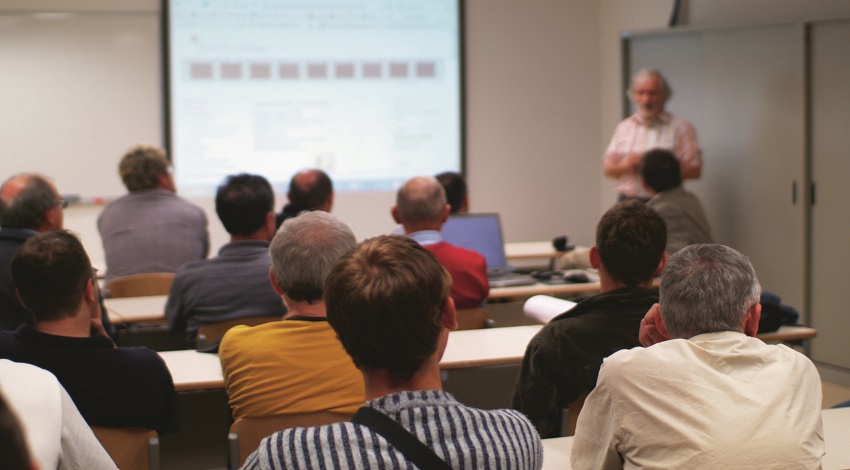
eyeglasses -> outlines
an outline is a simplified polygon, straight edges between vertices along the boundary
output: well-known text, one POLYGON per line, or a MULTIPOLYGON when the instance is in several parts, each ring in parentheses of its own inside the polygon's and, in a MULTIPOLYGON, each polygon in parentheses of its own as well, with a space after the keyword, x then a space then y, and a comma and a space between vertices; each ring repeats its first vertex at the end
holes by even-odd
POLYGON ((68 207, 68 201, 64 199, 58 199, 60 200, 56 201, 56 205, 64 209, 68 207))

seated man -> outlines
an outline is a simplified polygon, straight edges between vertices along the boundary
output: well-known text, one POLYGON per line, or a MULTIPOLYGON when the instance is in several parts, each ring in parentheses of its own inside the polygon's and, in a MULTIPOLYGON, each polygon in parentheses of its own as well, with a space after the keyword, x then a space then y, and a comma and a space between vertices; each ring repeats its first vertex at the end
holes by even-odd
POLYGON ((247 317, 268 316, 282 316, 285 311, 280 298, 269 283, 268 274, 271 263, 268 251, 269 242, 274 235, 274 194, 271 186, 264 177, 256 175, 240 174, 228 176, 217 191, 215 203, 218 216, 230 236, 230 242, 220 249, 218 257, 186 263, 178 271, 172 284, 165 309, 167 321, 172 331, 186 334, 186 341, 190 346, 194 346, 198 328, 206 324, 247 317))
POLYGON ((300 212, 318 210, 330 213, 333 203, 334 194, 332 181, 326 173, 318 169, 307 169, 296 173, 291 179, 287 196, 289 201, 276 216, 276 228, 280 226, 285 220, 297 216, 300 212))
POLYGON ((98 218, 97 225, 102 240, 107 268, 106 279, 142 273, 163 272, 174 273, 185 262, 206 258, 209 250, 206 215, 201 208, 177 196, 169 162, 163 150, 154 146, 140 145, 129 149, 120 162, 119 173, 129 193, 106 206, 98 218))
POLYGON ((141 347, 116 347, 103 331, 97 285, 89 259, 79 239, 65 230, 36 235, 30 238, 19 248, 12 261, 12 274, 21 300, 34 317, 36 326, 22 325, 14 331, 0 331, 0 358, 32 364, 52 372, 64 387, 89 425, 112 427, 141 427, 164 432, 171 428, 176 419, 175 405, 176 397, 170 373, 162 359, 154 351, 141 347))
POLYGON ((447 343, 450 330, 456 327, 456 311, 449 295, 451 279, 433 255, 409 238, 397 236, 382 236, 364 242, 334 266, 326 281, 324 290, 328 319, 344 347, 362 373, 365 381, 367 401, 353 421, 312 428, 293 428, 278 432, 263 440, 258 450, 249 457, 243 469, 292 468, 378 468, 394 469, 423 468, 440 468, 414 459, 411 452, 399 450, 399 444, 394 435, 374 426, 374 420, 380 420, 419 445, 426 458, 442 460, 452 469, 536 469, 542 466, 542 444, 535 430, 522 414, 512 410, 482 410, 466 407, 442 390, 439 362, 447 343))
POLYGON ((416 177, 409 180, 398 190, 396 204, 391 210, 394 220, 402 225, 407 236, 415 240, 434 254, 450 273, 452 280, 451 295, 457 308, 465 309, 479 307, 489 294, 486 260, 482 256, 474 251, 452 245, 443 241, 440 231, 450 212, 450 207, 446 202, 445 191, 436 179, 428 177, 416 177))
POLYGON ((658 291, 651 287, 653 279, 664 267, 665 226, 663 220, 652 210, 637 200, 630 200, 616 205, 605 213, 597 225, 596 244, 590 251, 591 265, 599 271, 601 293, 586 299, 568 311, 552 319, 532 340, 527 347, 512 399, 512 407, 525 413, 535 425, 543 438, 561 436, 562 409, 595 386, 598 372, 604 358, 619 350, 640 346, 638 334, 641 320, 648 309, 658 301, 658 291))
POLYGON ((750 261, 740 253, 722 245, 691 245, 671 256, 662 277, 660 305, 653 306, 642 326, 642 339, 649 344, 653 336, 674 338, 648 347, 621 351, 611 356, 603 363, 595 390, 588 396, 578 422, 571 458, 573 469, 658 468, 819 468, 825 451, 821 421, 821 383, 817 370, 807 357, 783 345, 768 345, 754 337, 760 320, 759 283, 750 261))
MULTIPOLYGON (((19 420, 33 460, 43 469, 116 469, 115 465, 79 412, 68 394, 52 373, 29 364, 24 364, 0 359, 0 395, 4 396, 12 410, 19 420)), ((1 466, 4 470, 9 467, 1 466)))
POLYGON ((364 389, 362 378, 326 320, 325 304, 322 298, 324 279, 337 259, 356 245, 355 237, 347 226, 326 212, 317 211, 303 214, 284 222, 271 244, 271 270, 266 269, 266 279, 288 309, 282 320, 253 327, 237 326, 229 330, 221 342, 219 352, 226 388, 234 418, 328 411, 353 414, 363 401, 364 389))
POLYGON ((667 225, 667 240, 666 253, 672 254, 690 244, 712 243, 712 239, 709 224, 699 199, 692 193, 684 189, 682 179, 679 161, 670 151, 659 149, 648 151, 643 157, 641 167, 643 185, 652 197, 647 204, 658 212, 667 225))
POLYGON ((41 232, 48 232, 63 229, 63 210, 65 204, 53 183, 40 174, 19 174, 8 179, 0 188, 0 330, 13 330, 22 324, 35 324, 32 315, 20 302, 15 291, 16 288, 11 273, 11 261, 15 253, 25 240, 41 232))

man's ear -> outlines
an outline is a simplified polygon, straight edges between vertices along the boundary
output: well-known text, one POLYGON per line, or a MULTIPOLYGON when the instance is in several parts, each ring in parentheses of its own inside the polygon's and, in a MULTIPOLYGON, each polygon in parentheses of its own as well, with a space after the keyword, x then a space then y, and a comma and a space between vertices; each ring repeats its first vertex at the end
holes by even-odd
POLYGON ((269 280, 275 292, 279 295, 283 295, 284 293, 281 288, 274 275, 273 269, 271 266, 269 269, 269 280))
POLYGON ((391 206, 391 214, 394 220, 397 224, 402 224, 402 222, 396 205, 391 206))
POLYGON ((460 208, 459 213, 464 214, 468 213, 469 211, 469 194, 467 193, 464 197, 463 201, 460 208))
POLYGON ((760 303, 755 303, 748 311, 745 317, 744 326, 744 332, 747 336, 756 337, 758 333, 758 327, 759 325, 762 307, 760 303))
POLYGON ((443 306, 441 320, 441 325, 449 330, 456 330, 458 327, 457 318, 457 314, 454 302, 452 298, 449 296, 443 306))
POLYGON ((57 206, 48 210, 44 214, 44 220, 42 224, 37 231, 42 233, 47 232, 51 232, 60 230, 63 228, 61 223, 59 222, 62 209, 57 206))
POLYGON ((91 278, 89 278, 86 283, 84 296, 86 300, 90 303, 99 302, 99 299, 97 287, 93 284, 97 281, 91 278))
POLYGON ((21 296, 20 291, 20 290, 16 288, 15 290, 16 294, 16 296, 20 304, 29 310, 26 306, 26 305, 21 296))
POLYGON ((445 206, 440 220, 441 224, 445 223, 449 217, 451 213, 451 205, 447 204, 445 206))
POLYGON ((664 322, 663 317, 661 314, 662 307, 659 304, 659 313, 657 317, 655 322, 656 328, 663 336, 667 338, 671 338, 671 337, 666 328, 666 324, 664 322))
POLYGON ((172 174, 165 172, 167 173, 159 173, 156 175, 157 183, 159 188, 168 190, 174 192, 176 192, 175 184, 173 178, 172 174))
POLYGON ((276 216, 274 212, 270 212, 266 214, 265 225, 266 229, 268 232, 268 239, 271 240, 274 236, 276 232, 275 226, 276 224, 276 216))
POLYGON ((590 264, 593 269, 599 269, 601 262, 601 256, 599 250, 597 246, 592 246, 589 253, 590 264))
POLYGON ((658 276, 662 274, 664 267, 665 267, 668 260, 668 255, 665 251, 663 254, 655 273, 655 276, 658 276))
POLYGON ((332 211, 333 204, 334 200, 334 194, 335 193, 331 192, 328 197, 325 203, 325 211, 329 213, 332 211))

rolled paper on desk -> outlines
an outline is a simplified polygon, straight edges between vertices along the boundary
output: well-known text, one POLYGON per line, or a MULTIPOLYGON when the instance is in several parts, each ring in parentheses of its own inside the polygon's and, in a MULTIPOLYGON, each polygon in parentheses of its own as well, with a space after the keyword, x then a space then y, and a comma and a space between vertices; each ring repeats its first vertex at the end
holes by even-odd
POLYGON ((551 319, 575 306, 576 302, 561 299, 545 295, 537 295, 528 299, 523 306, 523 312, 526 317, 536 320, 544 324, 548 323, 551 319))

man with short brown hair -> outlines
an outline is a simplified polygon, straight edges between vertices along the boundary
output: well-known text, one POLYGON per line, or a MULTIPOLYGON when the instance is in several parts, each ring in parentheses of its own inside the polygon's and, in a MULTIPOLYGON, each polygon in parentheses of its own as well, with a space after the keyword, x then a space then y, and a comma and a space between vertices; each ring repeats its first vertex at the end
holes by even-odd
POLYGON ((97 225, 103 244, 107 268, 106 279, 136 274, 158 272, 175 272, 185 262, 206 258, 209 250, 209 240, 206 215, 201 208, 177 196, 170 164, 161 148, 148 145, 138 145, 129 149, 119 164, 119 173, 129 193, 106 206, 98 218, 97 225))

